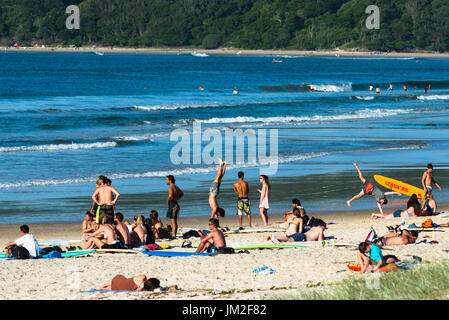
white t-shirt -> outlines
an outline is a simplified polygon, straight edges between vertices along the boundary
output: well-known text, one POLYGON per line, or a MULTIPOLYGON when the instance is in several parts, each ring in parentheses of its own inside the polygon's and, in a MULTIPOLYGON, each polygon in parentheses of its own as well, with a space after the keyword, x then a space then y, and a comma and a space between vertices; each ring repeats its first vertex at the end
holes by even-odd
POLYGON ((16 244, 21 246, 25 248, 29 251, 30 257, 37 257, 39 254, 39 248, 38 243, 34 236, 31 234, 27 234, 15 240, 16 244))

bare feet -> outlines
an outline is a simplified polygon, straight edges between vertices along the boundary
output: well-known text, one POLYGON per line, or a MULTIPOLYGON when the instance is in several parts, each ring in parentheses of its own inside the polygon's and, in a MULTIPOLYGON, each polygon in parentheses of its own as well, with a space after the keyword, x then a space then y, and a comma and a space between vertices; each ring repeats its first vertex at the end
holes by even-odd
POLYGON ((348 200, 346 203, 348 207, 352 206, 350 204, 352 203, 348 200))

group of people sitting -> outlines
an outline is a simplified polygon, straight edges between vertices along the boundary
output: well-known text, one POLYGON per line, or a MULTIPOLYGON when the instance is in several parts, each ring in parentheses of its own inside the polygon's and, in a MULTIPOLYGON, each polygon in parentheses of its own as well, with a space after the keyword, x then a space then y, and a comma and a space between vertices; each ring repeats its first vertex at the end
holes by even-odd
POLYGON ((164 227, 162 222, 158 215, 158 211, 152 210, 147 218, 143 215, 136 215, 131 223, 125 220, 123 214, 119 212, 112 214, 104 214, 100 216, 99 223, 96 222, 92 213, 88 210, 85 215, 85 219, 82 224, 82 238, 85 242, 83 249, 130 249, 140 247, 146 245, 154 245, 156 239, 167 239, 171 238, 171 226, 164 227))
POLYGON ((376 213, 372 213, 371 218, 387 218, 385 219, 393 218, 406 218, 422 216, 431 216, 437 214, 437 205, 433 195, 430 191, 425 193, 424 202, 420 203, 416 194, 412 195, 407 202, 406 210, 399 209, 395 210, 392 214, 376 213))

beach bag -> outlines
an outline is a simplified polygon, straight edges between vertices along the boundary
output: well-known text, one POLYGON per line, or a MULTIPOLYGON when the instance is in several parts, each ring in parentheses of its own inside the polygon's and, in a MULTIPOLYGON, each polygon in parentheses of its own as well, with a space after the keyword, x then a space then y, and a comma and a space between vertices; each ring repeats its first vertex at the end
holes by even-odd
POLYGON ((235 252, 234 248, 230 247, 223 247, 219 252, 223 253, 224 254, 231 254, 235 253, 235 252))
POLYGON ((192 230, 189 231, 183 234, 182 238, 185 239, 187 239, 191 237, 200 237, 200 233, 199 235, 198 231, 192 230))
POLYGON ((432 228, 433 226, 433 221, 430 219, 425 220, 422 224, 422 228, 432 228))
POLYGON ((55 251, 61 253, 64 251, 58 246, 54 246, 52 247, 46 247, 39 250, 39 253, 42 255, 46 255, 53 251, 55 251))
POLYGON ((11 248, 11 257, 13 257, 17 259, 29 259, 30 257, 29 251, 25 248, 20 246, 15 246, 11 248))
POLYGON ((165 229, 161 228, 158 228, 158 238, 161 239, 169 239, 171 238, 171 234, 165 229))

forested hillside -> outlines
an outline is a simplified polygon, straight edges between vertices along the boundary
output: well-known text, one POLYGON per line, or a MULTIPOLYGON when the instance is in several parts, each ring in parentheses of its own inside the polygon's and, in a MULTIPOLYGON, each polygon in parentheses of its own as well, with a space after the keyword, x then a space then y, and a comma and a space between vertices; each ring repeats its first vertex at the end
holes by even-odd
POLYGON ((8 45, 17 42, 22 45, 59 44, 76 46, 95 44, 99 45, 159 47, 199 47, 206 48, 229 47, 251 49, 308 49, 355 48, 384 51, 412 51, 416 50, 449 51, 449 0, 237 0, 0 0, 0 45, 8 45), (80 9, 80 30, 68 30, 65 25, 66 17, 65 8, 70 5, 78 5, 80 9), (380 8, 380 29, 367 30, 365 23, 368 16, 365 12, 366 6, 375 4, 380 8))

